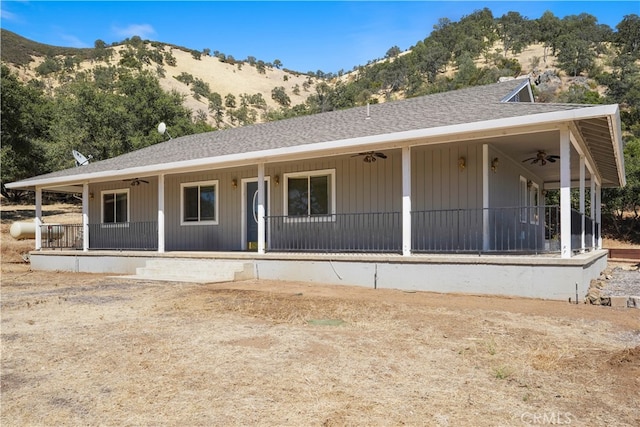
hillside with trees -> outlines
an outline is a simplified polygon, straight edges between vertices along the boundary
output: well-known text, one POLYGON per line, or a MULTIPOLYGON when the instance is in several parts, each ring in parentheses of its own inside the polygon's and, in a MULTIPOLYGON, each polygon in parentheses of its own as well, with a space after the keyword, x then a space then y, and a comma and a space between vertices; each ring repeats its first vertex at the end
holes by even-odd
MULTIPOLYGON (((200 132, 346 108, 491 83, 507 78, 530 77, 537 102, 563 102, 597 104, 612 103, 620 104, 628 185, 622 189, 607 189, 602 199, 618 234, 639 241, 640 201, 640 16, 628 14, 613 28, 600 24, 594 16, 586 14, 557 17, 548 11, 537 19, 529 19, 513 11, 496 18, 487 7, 454 22, 442 17, 428 36, 403 53, 396 45, 388 49, 384 58, 374 59, 347 72, 298 72, 285 69, 280 60, 266 61, 250 56, 242 60, 208 48, 197 50, 135 37, 110 45, 96 39, 93 49, 77 49, 42 45, 2 29, 2 177, 2 183, 73 166, 71 148, 101 160, 165 140, 156 131, 157 124, 164 120, 173 137, 200 132)), ((3 196, 18 199, 23 195, 8 191, 2 186, 3 196)))

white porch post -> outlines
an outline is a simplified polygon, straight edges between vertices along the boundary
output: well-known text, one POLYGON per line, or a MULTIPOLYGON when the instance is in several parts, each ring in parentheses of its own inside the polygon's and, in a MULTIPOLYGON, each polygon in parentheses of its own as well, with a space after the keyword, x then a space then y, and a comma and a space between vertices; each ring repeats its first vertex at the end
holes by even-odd
POLYGON ((602 189, 599 183, 596 186, 596 201, 597 199, 596 208, 596 221, 599 225, 598 229, 597 242, 597 248, 602 250, 602 243, 601 230, 602 226, 601 203, 601 193, 602 189))
POLYGON ((161 173, 158 177, 158 214, 157 223, 158 231, 157 229, 158 237, 158 253, 165 253, 165 218, 164 214, 165 206, 165 175, 161 173))
POLYGON ((402 252, 403 256, 410 256, 412 247, 411 240, 412 240, 411 221, 411 147, 403 147, 402 150, 402 252))
POLYGON ((41 231, 42 219, 42 189, 36 186, 35 193, 35 216, 34 220, 35 224, 35 250, 42 250, 42 235, 41 231))
POLYGON ((89 199, 89 183, 83 183, 82 202, 82 232, 83 240, 82 238, 83 251, 86 252, 89 250, 89 199))
POLYGON ((591 242, 589 242, 590 246, 595 249, 596 247, 597 237, 595 231, 596 216, 595 214, 596 210, 595 189, 595 181, 593 173, 590 173, 590 207, 589 216, 592 222, 592 237, 591 242))
POLYGON ((586 247, 585 224, 585 215, 586 211, 585 208, 585 157, 581 155, 579 165, 580 178, 579 189, 579 208, 581 216, 581 251, 584 252, 586 247))
POLYGON ((483 187, 482 202, 483 212, 482 216, 483 220, 483 250, 488 252, 490 243, 489 234, 489 190, 489 148, 487 144, 483 144, 483 153, 482 151, 483 163, 482 173, 483 178, 482 187, 483 187))
POLYGON ((571 187, 570 160, 571 145, 570 140, 570 132, 567 128, 560 131, 560 223, 561 233, 560 237, 561 255, 562 258, 570 258, 572 254, 571 239, 571 198, 570 191, 571 187))
POLYGON ((265 172, 264 167, 264 163, 258 163, 258 198, 258 213, 257 217, 258 221, 258 246, 257 251, 260 255, 265 253, 265 240, 266 235, 265 218, 264 181, 265 172))

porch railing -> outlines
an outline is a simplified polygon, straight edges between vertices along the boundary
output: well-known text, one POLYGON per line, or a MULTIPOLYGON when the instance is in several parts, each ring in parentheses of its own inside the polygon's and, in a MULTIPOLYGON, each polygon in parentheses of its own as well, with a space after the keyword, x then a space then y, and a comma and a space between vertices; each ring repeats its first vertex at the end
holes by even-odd
MULTIPOLYGON (((487 253, 494 252, 517 253, 559 252, 560 222, 558 205, 526 208, 462 209, 415 211, 411 213, 412 227, 412 251, 419 253, 487 253)), ((270 236, 268 250, 276 251, 325 252, 380 252, 397 253, 402 251, 402 214, 398 212, 368 213, 338 214, 314 217, 304 217, 268 216, 266 220, 270 236)))
POLYGON ((599 235, 599 225, 594 219, 582 214, 577 209, 571 209, 571 238, 572 248, 574 252, 582 249, 582 234, 584 231, 585 241, 585 249, 594 249, 594 242, 593 237, 599 235))
POLYGON ((147 222, 107 223, 93 224, 89 224, 89 249, 95 249, 139 250, 156 250, 158 247, 158 231, 157 222, 153 221, 147 222))
MULTIPOLYGON (((412 237, 412 251, 418 253, 521 253, 534 254, 560 251, 560 210, 557 205, 525 208, 458 209, 415 211, 411 213, 412 237)), ((275 251, 376 253, 400 253, 402 249, 402 212, 384 212, 380 213, 354 213, 307 217, 266 216, 268 235, 268 250, 275 251)), ((103 224, 89 224, 89 249, 138 250, 158 250, 158 232, 157 221, 103 224)), ((43 225, 41 227, 42 248, 57 249, 82 249, 83 239, 82 224, 60 225, 43 225)), ((571 220, 572 250, 577 251, 581 250, 583 230, 585 237, 585 250, 594 247, 593 238, 599 235, 600 224, 572 209, 571 220)))
POLYGON ((455 209, 420 211, 412 212, 412 247, 414 252, 475 253, 534 253, 555 252, 559 250, 559 208, 555 206, 542 206, 538 207, 516 207, 481 209, 455 209))
POLYGON ((51 249, 83 249, 83 237, 82 224, 44 224, 40 226, 41 234, 41 242, 42 248, 51 249))
POLYGON ((354 213, 304 217, 273 216, 265 217, 270 236, 269 250, 309 252, 313 251, 332 252, 383 252, 390 253, 402 251, 402 214, 398 212, 387 212, 385 213, 354 213))

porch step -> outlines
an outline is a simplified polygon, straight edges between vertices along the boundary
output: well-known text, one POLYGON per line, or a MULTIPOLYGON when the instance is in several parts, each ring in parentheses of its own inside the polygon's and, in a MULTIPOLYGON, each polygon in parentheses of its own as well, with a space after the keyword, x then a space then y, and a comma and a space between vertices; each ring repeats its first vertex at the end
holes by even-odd
POLYGON ((129 276, 129 278, 139 279, 169 281, 204 283, 226 282, 253 279, 255 277, 253 264, 250 262, 227 260, 211 260, 200 259, 196 260, 170 259, 163 258, 163 259, 148 260, 145 267, 136 268, 136 276, 129 276))

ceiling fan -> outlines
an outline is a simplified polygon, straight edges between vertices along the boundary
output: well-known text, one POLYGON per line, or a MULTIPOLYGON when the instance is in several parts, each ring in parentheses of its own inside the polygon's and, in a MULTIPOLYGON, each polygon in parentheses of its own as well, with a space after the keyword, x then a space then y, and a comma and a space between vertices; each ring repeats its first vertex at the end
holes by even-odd
POLYGON ((147 184, 149 183, 149 181, 138 178, 135 178, 131 179, 125 179, 122 181, 129 182, 131 186, 136 186, 140 185, 141 182, 147 184))
POLYGON ((555 163, 557 159, 560 159, 560 156, 556 155, 547 155, 545 151, 541 150, 539 150, 536 156, 523 160, 523 164, 525 162, 530 162, 530 164, 535 164, 539 162, 541 167, 547 164, 547 162, 555 163))
POLYGON ((387 155, 381 152, 378 152, 371 151, 367 152, 364 152, 356 154, 350 157, 364 156, 363 157, 363 161, 366 163, 370 163, 374 162, 378 159, 376 158, 386 159, 387 155))

